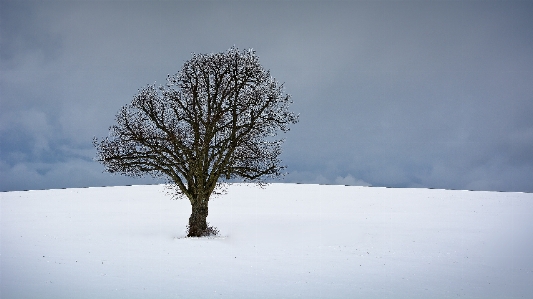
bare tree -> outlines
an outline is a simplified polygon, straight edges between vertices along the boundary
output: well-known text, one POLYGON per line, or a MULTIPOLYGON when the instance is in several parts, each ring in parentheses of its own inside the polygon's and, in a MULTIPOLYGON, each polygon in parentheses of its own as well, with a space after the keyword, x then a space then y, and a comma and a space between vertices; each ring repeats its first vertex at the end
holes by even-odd
POLYGON ((220 183, 239 178, 249 182, 264 183, 266 178, 280 177, 284 167, 280 165, 281 141, 275 137, 279 131, 287 132, 290 124, 296 124, 298 116, 287 110, 291 103, 290 96, 284 93, 282 84, 278 83, 260 64, 258 57, 253 50, 240 51, 233 46, 227 52, 212 54, 193 54, 192 59, 185 62, 180 72, 167 78, 166 86, 149 85, 140 90, 131 103, 123 107, 116 116, 116 124, 110 127, 110 136, 102 140, 93 139, 98 152, 97 160, 104 164, 106 171, 131 176, 141 176, 147 174, 166 177, 175 186, 177 191, 189 199, 192 206, 192 213, 189 219, 188 237, 209 235, 206 219, 208 215, 208 203, 211 195, 220 183))

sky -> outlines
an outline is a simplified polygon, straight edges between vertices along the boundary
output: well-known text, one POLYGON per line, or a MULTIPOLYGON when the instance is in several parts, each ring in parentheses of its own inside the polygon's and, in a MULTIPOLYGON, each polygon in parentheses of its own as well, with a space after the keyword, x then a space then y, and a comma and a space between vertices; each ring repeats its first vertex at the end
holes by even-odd
POLYGON ((93 137, 105 138, 120 108, 130 102, 139 89, 149 84, 164 84, 167 74, 176 74, 191 54, 223 52, 233 46, 243 49, 254 48, 261 62, 292 96, 291 110, 300 114, 300 120, 286 135, 281 158, 288 171, 282 182, 533 192, 533 1, 128 1, 0 1, 0 191, 155 183, 152 178, 135 179, 103 172, 104 167, 95 161, 96 151, 92 144, 93 137))

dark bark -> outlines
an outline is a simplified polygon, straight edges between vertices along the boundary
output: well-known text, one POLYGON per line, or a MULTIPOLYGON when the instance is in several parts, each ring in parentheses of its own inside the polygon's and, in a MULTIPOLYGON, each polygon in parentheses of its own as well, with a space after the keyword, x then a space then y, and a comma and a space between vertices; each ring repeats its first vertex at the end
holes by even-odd
POLYGON ((204 202, 198 201, 192 203, 192 211, 191 215, 189 219, 188 233, 188 237, 201 237, 206 235, 208 231, 207 230, 207 226, 208 206, 207 201, 204 202))

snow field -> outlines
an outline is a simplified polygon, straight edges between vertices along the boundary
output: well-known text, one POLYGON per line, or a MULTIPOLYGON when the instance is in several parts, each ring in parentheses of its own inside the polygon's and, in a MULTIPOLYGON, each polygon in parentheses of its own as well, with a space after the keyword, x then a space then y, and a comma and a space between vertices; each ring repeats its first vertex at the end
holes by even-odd
POLYGON ((171 201, 163 186, 154 185, 13 192, 1 192, 0 298, 459 298, 533 298, 533 194, 414 189, 284 184, 273 184, 263 189, 253 185, 237 184, 229 187, 228 194, 211 199, 208 221, 220 230, 222 236, 215 238, 185 238, 185 229, 191 209, 188 200, 171 201))

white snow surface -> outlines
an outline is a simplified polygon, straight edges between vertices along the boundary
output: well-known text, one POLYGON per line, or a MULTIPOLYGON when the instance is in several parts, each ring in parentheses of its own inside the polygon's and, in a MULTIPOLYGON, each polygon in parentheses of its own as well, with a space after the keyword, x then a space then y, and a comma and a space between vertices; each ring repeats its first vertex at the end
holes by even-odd
POLYGON ((15 192, 1 192, 0 298, 292 298, 533 298, 533 194, 317 185, 272 184, 263 189, 254 185, 236 184, 228 187, 228 194, 210 200, 208 221, 219 229, 221 236, 214 238, 185 238, 185 229, 191 209, 187 199, 171 200, 162 185, 108 187, 15 192))

